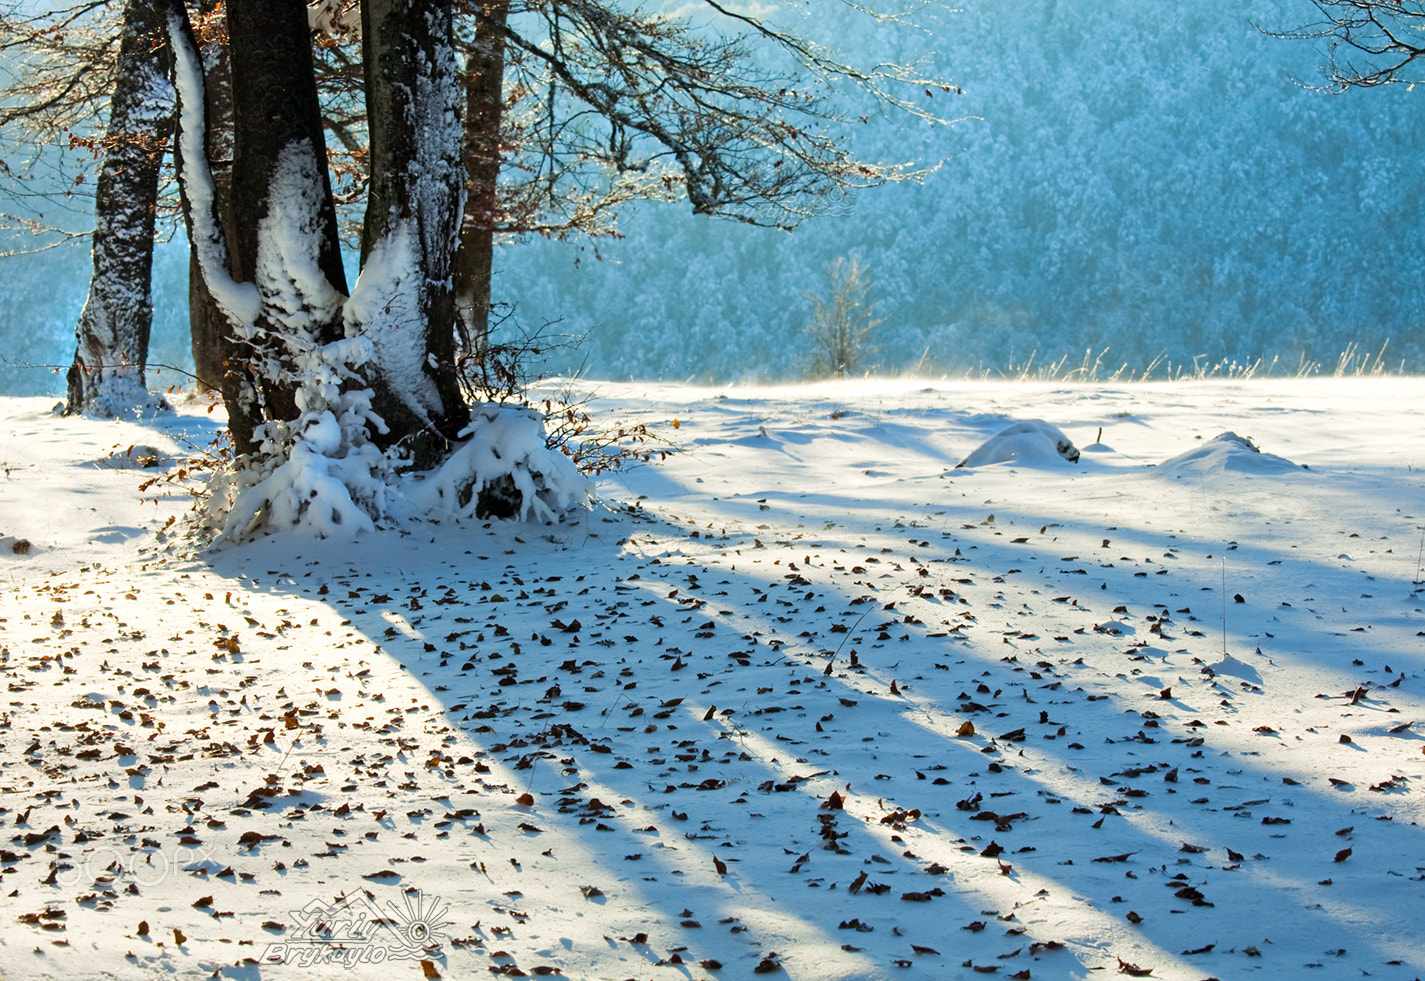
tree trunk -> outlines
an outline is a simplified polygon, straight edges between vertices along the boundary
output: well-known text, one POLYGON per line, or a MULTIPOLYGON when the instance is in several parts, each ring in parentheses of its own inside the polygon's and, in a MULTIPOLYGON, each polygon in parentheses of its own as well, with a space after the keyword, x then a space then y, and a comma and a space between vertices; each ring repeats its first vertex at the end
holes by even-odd
POLYGON ((250 330, 260 314, 260 299, 251 285, 237 283, 232 274, 230 225, 226 229, 221 221, 217 190, 207 155, 206 83, 200 50, 183 0, 156 0, 165 9, 171 46, 174 52, 174 73, 178 106, 175 145, 175 169, 190 248, 190 268, 197 266, 210 329, 216 345, 227 345, 233 356, 223 367, 218 382, 224 400, 235 449, 244 455, 255 449, 254 432, 261 419, 245 365, 245 357, 238 354, 239 331, 250 330))
POLYGON ((479 4, 474 43, 468 54, 465 79, 466 105, 463 159, 468 193, 456 262, 455 283, 456 305, 464 356, 482 357, 486 345, 491 307, 494 234, 498 213, 498 182, 503 156, 500 135, 504 112, 503 80, 505 60, 505 41, 503 31, 509 15, 509 0, 491 0, 479 4))
POLYGON ((438 461, 469 420, 468 409, 461 398, 455 361, 456 318, 453 279, 463 188, 459 94, 449 0, 367 0, 362 5, 363 47, 370 153, 370 183, 363 238, 362 273, 347 309, 348 330, 370 338, 376 355, 366 375, 374 393, 373 407, 390 428, 384 443, 403 445, 419 467, 438 461))
MULTIPOLYGON (((202 52, 207 129, 204 142, 213 179, 218 223, 229 236, 234 224, 232 212, 233 116, 232 81, 223 0, 201 0, 198 10, 202 23, 202 52)), ((191 345, 198 385, 201 389, 222 391, 228 364, 235 364, 237 356, 226 321, 203 277, 197 259, 190 260, 190 323, 191 345)))
POLYGON ((241 368, 249 376, 249 392, 263 421, 291 421, 298 415, 291 375, 294 356, 306 349, 342 338, 341 307, 346 289, 314 71, 305 0, 242 0, 226 5, 233 86, 242 95, 234 100, 234 151, 232 177, 231 261, 235 280, 255 283, 262 299, 261 315, 246 336, 241 368))
POLYGON ((169 52, 161 8, 150 0, 127 0, 124 6, 116 81, 104 143, 105 152, 96 190, 96 224, 92 244, 93 271, 87 301, 76 326, 76 354, 68 375, 68 413, 88 411, 109 416, 155 403, 145 390, 144 373, 152 322, 151 275, 155 213, 162 148, 170 132, 173 118, 172 90, 167 81, 169 52))

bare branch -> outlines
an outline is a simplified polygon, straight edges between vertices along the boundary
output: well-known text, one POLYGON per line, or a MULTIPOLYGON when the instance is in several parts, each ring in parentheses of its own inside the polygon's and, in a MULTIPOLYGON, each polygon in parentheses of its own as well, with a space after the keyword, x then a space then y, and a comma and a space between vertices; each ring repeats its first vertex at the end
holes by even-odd
POLYGON ((920 104, 890 93, 892 83, 933 84, 896 65, 858 70, 812 42, 777 30, 758 19, 706 0, 707 8, 740 31, 731 35, 707 25, 641 13, 623 13, 595 0, 563 0, 557 3, 530 3, 517 27, 515 19, 500 32, 510 50, 511 92, 516 96, 506 110, 513 165, 507 204, 556 206, 571 187, 587 193, 603 175, 606 188, 640 183, 639 194, 686 195, 696 213, 723 216, 755 224, 790 227, 815 211, 835 208, 852 189, 918 175, 909 168, 869 164, 853 157, 839 133, 847 88, 920 119, 933 119, 920 104), (777 51, 791 59, 783 70, 765 68, 777 51), (528 33, 531 22, 542 23, 544 35, 528 33))
POLYGON ((1289 39, 1327 41, 1327 62, 1321 70, 1328 83, 1325 90, 1337 92, 1353 87, 1367 88, 1396 83, 1414 84, 1425 79, 1425 74, 1416 75, 1416 62, 1425 56, 1425 4, 1418 0, 1311 0, 1325 19, 1291 31, 1265 31, 1273 36, 1289 39))

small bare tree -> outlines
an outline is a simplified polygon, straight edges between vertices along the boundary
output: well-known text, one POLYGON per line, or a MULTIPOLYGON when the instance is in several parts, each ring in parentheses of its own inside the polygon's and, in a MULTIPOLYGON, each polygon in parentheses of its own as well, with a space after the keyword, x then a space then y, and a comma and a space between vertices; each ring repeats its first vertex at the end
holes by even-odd
POLYGON ((875 316, 875 302, 868 303, 866 297, 872 283, 870 274, 857 255, 848 260, 838 257, 826 265, 827 293, 825 297, 809 292, 805 295, 812 305, 812 316, 804 331, 815 345, 810 360, 810 373, 815 376, 844 377, 858 369, 873 349, 868 342, 871 333, 886 319, 875 316))

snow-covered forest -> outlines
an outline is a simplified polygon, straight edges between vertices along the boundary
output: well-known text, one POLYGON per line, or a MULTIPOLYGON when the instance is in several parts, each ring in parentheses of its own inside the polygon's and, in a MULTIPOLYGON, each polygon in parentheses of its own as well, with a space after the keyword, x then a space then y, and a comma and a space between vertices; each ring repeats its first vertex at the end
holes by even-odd
POLYGON ((935 25, 936 66, 966 90, 954 103, 957 126, 926 132, 870 127, 863 138, 881 154, 945 162, 921 187, 899 186, 864 195, 854 216, 814 223, 791 237, 698 223, 660 209, 627 223, 628 240, 601 248, 604 264, 541 242, 510 255, 501 284, 528 317, 587 316, 592 331, 590 373, 720 380, 796 376, 805 352, 795 341, 807 309, 803 293, 822 289, 822 266, 837 255, 859 253, 874 275, 885 326, 878 335, 884 368, 935 374, 1022 364, 1036 351, 1038 364, 1109 347, 1108 363, 1142 366, 1161 354, 1175 362, 1266 359, 1331 361, 1351 341, 1376 349, 1383 343, 1417 370, 1422 363, 1421 182, 1416 177, 1425 131, 1416 96, 1400 88, 1327 97, 1297 83, 1316 84, 1321 47, 1266 36, 1255 28, 1298 27, 1315 9, 1294 0, 1202 4, 970 2, 935 25))
MULTIPOLYGON (((1330 367, 1349 344, 1374 352, 1388 342, 1386 363, 1419 371, 1425 351, 1418 311, 1422 308, 1419 159, 1425 142, 1425 121, 1404 85, 1328 96, 1315 91, 1322 44, 1273 38, 1258 29, 1296 29, 1317 13, 1306 0, 1186 4, 971 1, 956 11, 920 15, 924 32, 869 26, 825 5, 789 25, 846 50, 883 50, 886 59, 930 58, 927 72, 955 81, 964 95, 935 94, 933 109, 959 121, 947 128, 874 118, 854 130, 857 152, 880 160, 943 164, 919 186, 891 186, 860 194, 851 216, 818 218, 791 234, 692 217, 685 204, 650 204, 621 220, 622 240, 528 242, 502 247, 495 260, 494 298, 514 305, 518 325, 588 338, 580 348, 555 352, 548 368, 601 377, 656 377, 718 381, 799 378, 811 351, 801 333, 828 260, 858 254, 875 280, 870 295, 886 323, 875 333, 876 362, 883 371, 957 374, 1100 355, 1107 373, 1126 362, 1139 371, 1160 355, 1176 365, 1276 358, 1289 371, 1306 359, 1330 367)), ((62 378, 17 363, 67 364, 89 269, 84 243, 0 262, 4 344, 0 389, 19 394, 59 392, 62 378)), ((159 249, 153 362, 187 365, 187 250, 177 240, 159 249)), ((47 215, 77 230, 92 222, 85 196, 79 194, 47 215)))

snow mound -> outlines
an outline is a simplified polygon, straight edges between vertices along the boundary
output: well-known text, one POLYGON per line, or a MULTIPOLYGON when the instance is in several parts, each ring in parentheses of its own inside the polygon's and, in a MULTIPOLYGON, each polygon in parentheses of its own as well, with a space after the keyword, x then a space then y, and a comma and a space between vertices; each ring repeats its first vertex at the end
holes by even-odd
POLYGON ((15 536, 0 536, 0 555, 27 556, 33 551, 34 545, 27 539, 15 536))
POLYGON ((1260 673, 1255 667, 1228 654, 1223 654, 1221 661, 1206 666, 1214 675, 1219 674, 1229 675, 1254 684, 1260 684, 1262 680, 1260 673))
POLYGON ((1169 459, 1155 469, 1154 473, 1176 479, 1212 474, 1235 473, 1254 475, 1273 475, 1301 469, 1298 465, 1284 458, 1260 451, 1249 439, 1227 431, 1195 448, 1169 459))
POLYGON ((157 448, 148 444, 134 444, 124 448, 118 448, 95 461, 95 465, 102 468, 127 470, 140 469, 152 469, 167 465, 171 462, 167 455, 157 448))
POLYGON ((1032 467, 1050 467, 1068 463, 1076 463, 1080 457, 1079 449, 1057 428, 1041 420, 1029 420, 1012 424, 982 444, 957 464, 955 468, 973 468, 1003 463, 1032 467))
POLYGON ((479 520, 489 517, 514 517, 551 523, 589 502, 590 489, 569 457, 547 445, 543 416, 531 409, 487 403, 473 407, 471 425, 463 435, 468 439, 437 471, 410 489, 408 497, 413 516, 433 520, 479 520))
MULTIPOLYGON (((98 383, 90 401, 80 410, 83 414, 95 419, 153 419, 173 411, 172 406, 161 393, 150 392, 145 388, 141 375, 130 370, 113 371, 98 383)), ((62 403, 57 408, 64 409, 62 403)))

